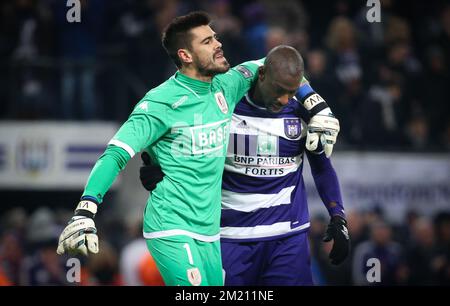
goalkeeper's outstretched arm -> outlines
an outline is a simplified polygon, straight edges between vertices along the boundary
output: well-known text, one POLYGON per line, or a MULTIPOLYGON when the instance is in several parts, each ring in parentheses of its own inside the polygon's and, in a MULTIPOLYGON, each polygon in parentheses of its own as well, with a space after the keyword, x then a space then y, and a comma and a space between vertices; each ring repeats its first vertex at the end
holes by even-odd
POLYGON ((116 178, 136 152, 140 152, 144 148, 152 144, 167 131, 164 118, 158 109, 158 105, 154 106, 151 113, 139 104, 151 102, 143 99, 137 106, 132 114, 127 121, 122 126, 110 142, 103 155, 99 158, 91 172, 80 201, 75 210, 74 216, 69 220, 68 224, 60 236, 57 251, 58 255, 66 252, 75 253, 80 253, 86 255, 98 252, 98 243, 97 232, 94 221, 98 206, 116 178))
POLYGON ((102 201, 104 195, 110 187, 119 173, 125 166, 131 157, 124 149, 111 145, 107 147, 104 153, 98 160, 92 170, 80 201, 75 210, 74 216, 70 220, 60 236, 58 244, 57 253, 61 255, 65 253, 88 255, 90 253, 98 253, 99 249, 97 231, 94 220, 98 206, 102 201))

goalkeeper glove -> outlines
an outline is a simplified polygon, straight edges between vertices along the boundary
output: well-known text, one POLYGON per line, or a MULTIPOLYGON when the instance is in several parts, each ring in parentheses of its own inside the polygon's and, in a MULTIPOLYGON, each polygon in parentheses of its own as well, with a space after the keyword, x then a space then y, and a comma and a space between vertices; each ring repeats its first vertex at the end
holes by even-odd
POLYGON ((70 254, 78 254, 80 253, 86 256, 90 253, 98 253, 99 250, 98 245, 98 241, 97 230, 93 219, 97 211, 97 204, 89 200, 84 200, 82 199, 77 206, 75 210, 75 214, 68 223, 68 224, 60 235, 57 252, 60 256, 66 252, 70 254))
POLYGON ((348 255, 350 250, 350 242, 346 220, 340 216, 333 216, 331 219, 323 239, 324 242, 328 242, 334 240, 333 246, 331 251, 329 255, 332 264, 337 265, 343 262, 348 255))
POLYGON ((340 130, 339 120, 335 118, 329 107, 328 107, 311 117, 307 127, 306 144, 306 149, 310 151, 316 150, 318 146, 319 140, 325 152, 325 155, 329 158, 332 153, 334 144, 336 143, 337 136, 340 130))
POLYGON ((149 154, 146 152, 141 153, 141 158, 143 161, 144 165, 140 167, 140 179, 142 184, 145 189, 151 192, 155 189, 157 184, 163 179, 164 175, 159 165, 152 164, 149 154))
POLYGON ((310 115, 310 120, 307 128, 306 143, 306 149, 313 152, 318 148, 319 140, 328 158, 331 156, 336 139, 340 129, 339 121, 336 119, 331 110, 323 98, 318 94, 313 91, 302 97, 300 93, 299 93, 298 97, 302 104, 308 111, 310 115))

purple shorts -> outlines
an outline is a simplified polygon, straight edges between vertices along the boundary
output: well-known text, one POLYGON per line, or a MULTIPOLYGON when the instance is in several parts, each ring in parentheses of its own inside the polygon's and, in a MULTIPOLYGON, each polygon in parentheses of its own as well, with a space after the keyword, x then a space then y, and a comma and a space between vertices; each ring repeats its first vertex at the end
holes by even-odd
POLYGON ((222 241, 221 246, 223 267, 225 271, 225 286, 241 286, 245 285, 266 286, 286 286, 313 285, 310 260, 310 255, 308 237, 308 231, 297 234, 290 235, 290 236, 267 241, 247 242, 236 242, 222 241))

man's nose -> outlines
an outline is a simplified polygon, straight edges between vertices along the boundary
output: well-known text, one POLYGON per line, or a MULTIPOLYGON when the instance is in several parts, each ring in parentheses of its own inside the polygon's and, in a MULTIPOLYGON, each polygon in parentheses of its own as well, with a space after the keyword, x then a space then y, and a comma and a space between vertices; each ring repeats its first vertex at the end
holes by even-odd
POLYGON ((283 105, 287 105, 289 101, 290 98, 288 94, 284 94, 286 95, 281 96, 277 99, 279 103, 283 105))
POLYGON ((222 47, 222 43, 220 41, 216 40, 215 39, 216 43, 215 49, 216 47, 216 49, 220 49, 222 47))

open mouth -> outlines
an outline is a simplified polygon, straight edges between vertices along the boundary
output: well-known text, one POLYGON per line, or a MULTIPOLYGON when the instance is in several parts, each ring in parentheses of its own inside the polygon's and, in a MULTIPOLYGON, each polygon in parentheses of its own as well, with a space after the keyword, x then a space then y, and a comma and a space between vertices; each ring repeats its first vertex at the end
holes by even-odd
POLYGON ((219 52, 214 55, 215 60, 216 59, 220 59, 224 58, 224 56, 222 51, 219 52))

